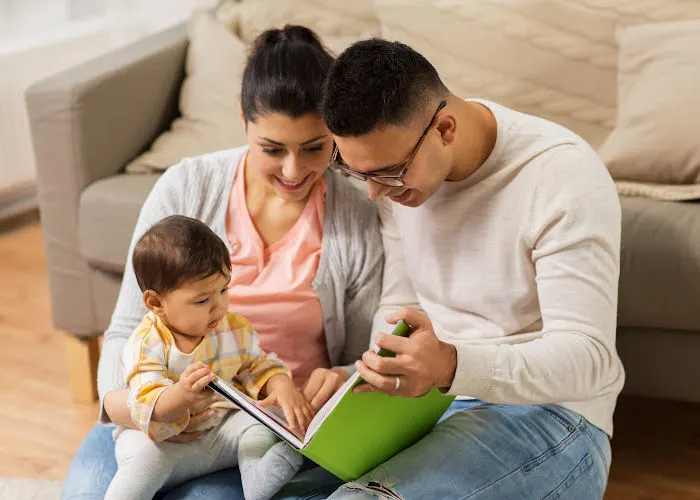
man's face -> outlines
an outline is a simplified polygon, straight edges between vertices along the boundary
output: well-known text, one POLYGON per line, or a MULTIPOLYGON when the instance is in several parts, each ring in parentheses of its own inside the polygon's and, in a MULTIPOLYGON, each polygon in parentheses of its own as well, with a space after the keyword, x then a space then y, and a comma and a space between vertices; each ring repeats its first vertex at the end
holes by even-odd
POLYGON ((400 204, 411 207, 418 207, 439 188, 449 172, 449 158, 442 143, 441 135, 435 124, 429 129, 425 138, 410 163, 401 165, 415 148, 427 123, 417 120, 409 126, 385 126, 376 128, 368 134, 354 137, 334 137, 344 164, 359 172, 370 173, 381 171, 381 175, 398 175, 406 165, 407 170, 403 178, 405 185, 401 187, 393 187, 385 186, 371 180, 367 181, 368 194, 372 200, 385 196, 400 204), (400 164, 393 170, 383 170, 388 166, 400 164))

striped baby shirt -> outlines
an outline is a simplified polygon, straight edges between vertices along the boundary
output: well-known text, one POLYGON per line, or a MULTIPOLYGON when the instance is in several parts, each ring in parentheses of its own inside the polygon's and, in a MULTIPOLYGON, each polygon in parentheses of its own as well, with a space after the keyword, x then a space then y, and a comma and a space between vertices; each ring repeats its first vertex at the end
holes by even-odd
MULTIPOLYGON (((130 392, 128 402, 133 422, 154 441, 162 441, 180 433, 189 425, 190 411, 185 411, 173 422, 156 422, 151 419, 157 399, 168 387, 177 381, 188 365, 201 361, 208 365, 213 372, 225 380, 230 381, 253 399, 257 399, 261 389, 272 376, 282 373, 291 376, 290 371, 274 353, 266 354, 260 349, 258 336, 245 318, 233 313, 228 313, 217 326, 191 353, 182 353, 176 346, 173 334, 164 322, 154 313, 148 312, 126 343, 122 358, 123 369, 130 392)), ((219 403, 211 405, 216 411, 216 416, 204 423, 200 430, 218 425, 233 406, 219 403)))

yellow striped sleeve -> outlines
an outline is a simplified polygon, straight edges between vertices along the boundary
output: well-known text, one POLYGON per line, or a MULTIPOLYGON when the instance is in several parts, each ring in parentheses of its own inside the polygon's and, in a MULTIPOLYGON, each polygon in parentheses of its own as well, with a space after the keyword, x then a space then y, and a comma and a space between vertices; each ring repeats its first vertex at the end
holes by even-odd
POLYGON ((168 378, 167 362, 165 353, 166 349, 162 336, 154 324, 147 316, 127 341, 123 357, 124 371, 129 389, 128 404, 133 422, 154 441, 161 441, 180 433, 189 425, 189 412, 183 412, 174 422, 156 422, 151 419, 157 401, 160 396, 174 381, 168 378))
POLYGON ((260 348, 258 335, 246 319, 238 315, 230 314, 228 319, 230 327, 235 337, 240 350, 239 355, 241 365, 236 378, 251 398, 258 399, 260 391, 271 377, 277 374, 284 374, 291 377, 291 373, 287 366, 273 353, 267 354, 260 348))

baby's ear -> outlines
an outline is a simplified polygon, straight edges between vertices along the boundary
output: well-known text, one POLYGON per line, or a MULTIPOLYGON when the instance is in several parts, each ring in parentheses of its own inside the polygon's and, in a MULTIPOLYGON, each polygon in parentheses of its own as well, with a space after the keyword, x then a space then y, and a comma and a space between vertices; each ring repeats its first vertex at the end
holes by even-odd
POLYGON ((143 296, 143 300, 146 307, 152 312, 158 315, 161 315, 165 312, 164 307, 164 302, 160 294, 151 289, 144 291, 143 296))

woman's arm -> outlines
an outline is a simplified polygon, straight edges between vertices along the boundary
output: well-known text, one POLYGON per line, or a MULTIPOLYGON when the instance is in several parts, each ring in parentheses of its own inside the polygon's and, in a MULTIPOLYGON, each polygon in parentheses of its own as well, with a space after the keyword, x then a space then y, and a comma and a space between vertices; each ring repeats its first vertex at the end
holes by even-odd
POLYGON ((103 410, 110 422, 115 424, 133 429, 137 429, 137 426, 132 422, 130 411, 127 405, 129 391, 125 389, 121 390, 112 391, 104 395, 103 402, 103 410))
POLYGON ((158 180, 144 203, 135 227, 126 262, 120 292, 110 324, 105 333, 98 369, 98 390, 101 403, 100 420, 103 424, 112 422, 127 426, 128 421, 122 418, 130 413, 126 406, 127 396, 121 394, 126 385, 121 366, 121 356, 127 339, 138 325, 147 311, 142 300, 142 294, 135 277, 131 257, 135 244, 152 225, 166 216, 181 213, 181 200, 185 198, 187 183, 185 161, 180 164, 172 167, 158 180), (105 396, 114 393, 110 398, 109 411, 105 405, 105 396), (123 408, 116 408, 121 404, 123 408))
POLYGON ((351 211, 353 219, 350 255, 353 257, 351 264, 351 276, 345 292, 345 307, 346 340, 340 367, 350 375, 354 372, 354 364, 369 347, 374 315, 377 311, 381 292, 384 263, 384 252, 378 212, 375 204, 364 198, 354 201, 356 208, 351 211))

